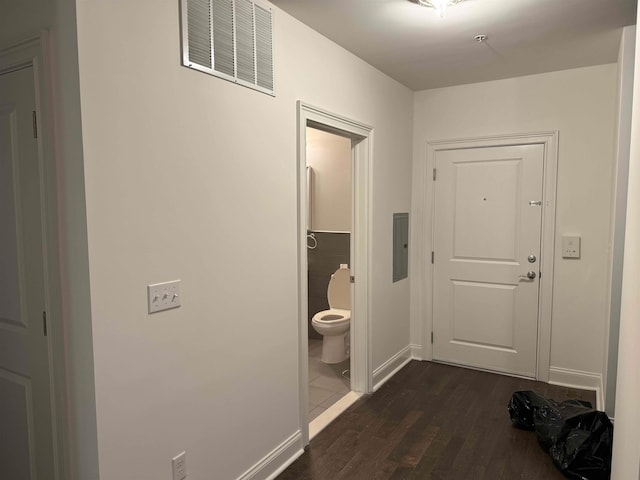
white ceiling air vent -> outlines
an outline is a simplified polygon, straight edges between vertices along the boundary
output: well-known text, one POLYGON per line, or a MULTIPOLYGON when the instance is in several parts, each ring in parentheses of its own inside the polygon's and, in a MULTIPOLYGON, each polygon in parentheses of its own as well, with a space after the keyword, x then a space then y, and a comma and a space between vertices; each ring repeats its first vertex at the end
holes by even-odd
POLYGON ((182 61, 183 65, 260 91, 274 96, 273 37, 273 14, 271 8, 250 0, 181 0, 182 48, 182 61))

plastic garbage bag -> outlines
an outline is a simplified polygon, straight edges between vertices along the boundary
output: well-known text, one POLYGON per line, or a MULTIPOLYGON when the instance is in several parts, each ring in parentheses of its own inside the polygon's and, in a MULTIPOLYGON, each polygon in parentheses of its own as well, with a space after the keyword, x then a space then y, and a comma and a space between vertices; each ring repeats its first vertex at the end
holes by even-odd
POLYGON ((591 412, 595 412, 589 402, 574 400, 570 400, 558 403, 552 400, 548 400, 548 404, 535 410, 534 415, 535 430, 541 444, 548 449, 555 445, 565 436, 570 425, 576 423, 571 420, 578 419, 582 416, 591 412))
POLYGON ((540 443, 551 456, 556 466, 569 478, 580 480, 605 480, 610 479, 613 426, 605 413, 594 410, 589 402, 574 400, 557 402, 530 391, 521 391, 514 393, 509 403, 508 408, 512 422, 515 426, 528 430, 535 430, 540 443))
POLYGON ((539 408, 550 405, 548 400, 535 392, 529 391, 520 391, 513 394, 509 403, 508 408, 512 422, 517 427, 528 430, 534 430, 535 426, 534 419, 534 411, 537 411, 539 408))
POLYGON ((566 432, 561 440, 550 447, 549 452, 556 466, 570 478, 581 480, 608 480, 610 477, 613 434, 613 426, 607 415, 603 412, 597 411, 591 411, 568 420, 566 432))

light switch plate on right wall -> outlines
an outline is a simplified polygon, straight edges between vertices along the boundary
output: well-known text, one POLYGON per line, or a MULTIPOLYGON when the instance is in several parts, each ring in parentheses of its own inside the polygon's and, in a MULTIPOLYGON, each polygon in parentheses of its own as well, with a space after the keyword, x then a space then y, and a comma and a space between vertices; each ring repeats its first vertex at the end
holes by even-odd
POLYGON ((581 254, 581 237, 576 235, 562 235, 562 258, 580 258, 581 254))

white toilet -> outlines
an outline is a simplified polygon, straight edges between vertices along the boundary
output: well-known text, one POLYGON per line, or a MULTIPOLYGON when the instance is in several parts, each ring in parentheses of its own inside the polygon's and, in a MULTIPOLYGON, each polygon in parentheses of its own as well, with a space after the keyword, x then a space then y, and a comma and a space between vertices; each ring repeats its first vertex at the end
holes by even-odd
POLYGON ((339 269, 332 275, 328 285, 327 294, 329 306, 328 310, 321 311, 314 315, 311 322, 314 329, 323 336, 323 343, 321 357, 321 361, 328 364, 340 363, 349 357, 349 338, 351 301, 350 294, 350 271, 347 264, 341 264, 339 269))

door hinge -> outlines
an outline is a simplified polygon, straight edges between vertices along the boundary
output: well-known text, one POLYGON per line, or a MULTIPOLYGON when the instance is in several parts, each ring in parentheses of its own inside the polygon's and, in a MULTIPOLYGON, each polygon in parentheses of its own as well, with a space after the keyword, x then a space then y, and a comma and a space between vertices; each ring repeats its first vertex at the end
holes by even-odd
POLYGON ((37 121, 37 116, 36 111, 32 111, 32 118, 33 134, 33 138, 36 139, 38 138, 37 121))
POLYGON ((43 322, 43 332, 45 337, 48 336, 47 323, 46 315, 46 311, 43 311, 43 316, 42 314, 43 322))
POLYGON ((538 278, 541 279, 542 275, 542 274, 539 270, 539 273, 538 278))
POLYGON ((433 181, 435 181, 437 176, 436 169, 435 167, 433 170, 433 181))
POLYGON ((434 342, 434 334, 432 330, 431 335, 431 344, 435 343, 434 342))
POLYGON ((434 264, 435 257, 435 253, 433 250, 431 253, 431 263, 434 264))
POLYGON ((355 276, 350 276, 350 283, 354 284, 355 282, 355 276))

